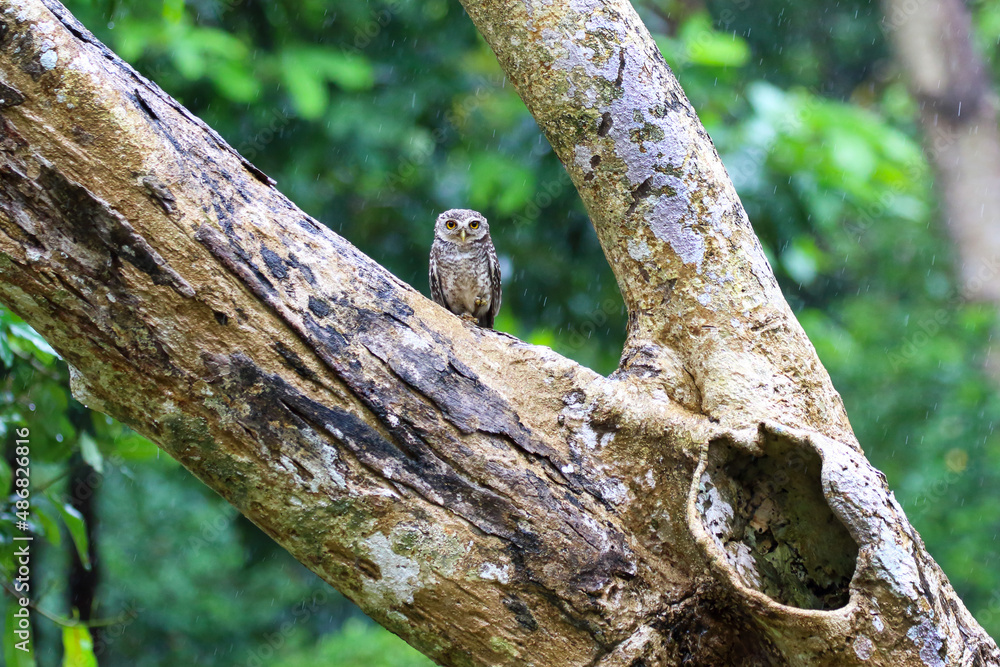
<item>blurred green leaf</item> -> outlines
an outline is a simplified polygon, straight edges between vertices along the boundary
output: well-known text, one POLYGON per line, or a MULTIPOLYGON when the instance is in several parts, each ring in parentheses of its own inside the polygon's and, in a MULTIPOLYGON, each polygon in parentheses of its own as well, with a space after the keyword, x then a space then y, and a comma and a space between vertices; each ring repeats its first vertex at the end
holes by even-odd
POLYGON ((199 49, 183 47, 172 49, 171 56, 173 66, 186 78, 190 80, 197 80, 203 76, 208 66, 204 54, 199 49))
POLYGON ((326 83, 333 83, 347 91, 369 90, 375 80, 370 62, 364 56, 342 53, 328 49, 305 47, 295 47, 283 50, 280 58, 282 75, 299 115, 308 120, 319 118, 327 107, 329 96, 326 83))
POLYGON ((283 68, 283 77, 294 106, 299 116, 306 120, 312 120, 320 117, 325 109, 328 101, 328 95, 325 82, 319 72, 299 66, 297 63, 283 68))
POLYGON ((85 522, 81 514, 71 505, 57 502, 49 497, 58 512, 67 528, 80 559, 85 569, 89 570, 91 566, 89 554, 89 544, 85 522))
POLYGON ((11 483, 13 475, 11 468, 6 459, 0 457, 0 497, 6 498, 10 494, 11 488, 11 483))
POLYGON ((64 656, 63 661, 63 667, 97 667, 98 663, 93 650, 93 642, 88 628, 82 625, 62 626, 64 656))
POLYGON ((324 49, 310 52, 303 53, 303 65, 313 65, 324 74, 327 80, 347 91, 360 91, 369 90, 374 84, 374 73, 370 63, 364 56, 341 53, 324 49))
POLYGON ((559 348, 561 342, 554 334, 551 330, 542 328, 536 328, 527 336, 526 341, 531 344, 535 345, 539 345, 551 348, 559 348))
POLYGON ((0 332, 0 359, 5 367, 9 368, 13 365, 14 359, 14 355, 7 341, 7 332, 0 332))
POLYGON ((782 264, 792 279, 801 284, 809 285, 815 280, 820 271, 820 267, 825 263, 825 258, 812 239, 807 237, 797 237, 781 255, 782 264))
POLYGON ((718 32, 712 26, 712 20, 707 13, 699 13, 688 19, 681 28, 680 37, 685 46, 687 57, 693 63, 699 65, 722 67, 740 67, 746 64, 750 56, 750 48, 744 40, 734 34, 718 32))
POLYGON ((178 23, 183 19, 184 15, 185 0, 163 0, 163 16, 165 20, 171 23, 178 23))
POLYGON ((10 336, 15 342, 20 343, 30 352, 35 356, 43 355, 42 359, 47 361, 46 357, 58 358, 57 352, 36 332, 32 328, 22 321, 16 321, 9 325, 10 336))
POLYGON ((80 449, 82 458, 88 465, 99 473, 103 473, 103 458, 96 442, 87 432, 81 432, 79 437, 80 449))
MULTIPOLYGON (((153 443, 138 433, 126 428, 114 439, 114 455, 124 460, 133 462, 146 461, 157 458, 161 450, 153 443)), ((164 457, 172 461, 170 457, 164 457)))
POLYGON ((859 180, 867 180, 874 171, 877 163, 877 157, 873 146, 862 138, 844 129, 834 128, 828 135, 832 148, 832 164, 840 172, 859 180))
MULTIPOLYGON (((472 178, 469 194, 470 206, 480 209, 494 208, 503 215, 509 215, 528 204, 535 192, 535 184, 532 172, 513 161, 498 155, 473 155, 468 168, 472 178)), ((538 194, 542 202, 551 201, 553 196, 543 190, 538 194)))
POLYGON ((61 544, 61 532, 57 517, 59 513, 47 497, 43 496, 40 497, 36 496, 36 500, 32 506, 32 512, 39 525, 41 536, 54 547, 59 547, 61 544))
POLYGON ((250 103, 257 98, 260 92, 260 83, 251 71, 241 63, 230 61, 222 61, 216 63, 211 70, 210 77, 216 87, 224 97, 234 102, 250 103))

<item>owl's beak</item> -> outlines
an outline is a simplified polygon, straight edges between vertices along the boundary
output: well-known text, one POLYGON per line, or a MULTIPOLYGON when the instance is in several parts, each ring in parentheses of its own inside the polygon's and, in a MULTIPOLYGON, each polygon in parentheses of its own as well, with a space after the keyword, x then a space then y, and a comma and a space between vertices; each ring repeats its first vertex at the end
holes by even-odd
POLYGON ((462 230, 461 230, 460 234, 462 242, 464 242, 466 239, 466 235, 467 233, 465 229, 464 229, 462 230))

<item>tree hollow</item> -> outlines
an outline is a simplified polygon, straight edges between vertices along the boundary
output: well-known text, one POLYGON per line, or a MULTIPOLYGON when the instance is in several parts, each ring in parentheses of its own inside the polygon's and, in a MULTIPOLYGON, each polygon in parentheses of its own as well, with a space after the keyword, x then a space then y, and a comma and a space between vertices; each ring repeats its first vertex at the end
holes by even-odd
POLYGON ((761 455, 752 455, 722 439, 714 440, 709 447, 707 464, 699 480, 697 507, 704 528, 743 584, 784 605, 805 609, 830 610, 844 607, 850 599, 850 583, 857 563, 858 546, 826 501, 821 486, 821 461, 816 451, 774 434, 769 434, 763 438, 761 455))

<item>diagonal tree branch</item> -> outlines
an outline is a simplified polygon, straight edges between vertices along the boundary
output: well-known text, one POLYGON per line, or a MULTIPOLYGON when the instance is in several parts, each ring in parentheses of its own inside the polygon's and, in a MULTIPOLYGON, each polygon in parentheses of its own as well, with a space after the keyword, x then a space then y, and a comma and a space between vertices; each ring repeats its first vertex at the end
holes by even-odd
POLYGON ((780 294, 709 140, 629 5, 618 2, 467 2, 468 8, 580 185, 631 312, 629 343, 620 372, 606 379, 545 349, 465 324, 403 283, 295 207, 219 137, 100 44, 54 0, 0 0, 0 298, 34 326, 72 364, 75 395, 148 435, 306 564, 386 626, 444 665, 1000 664, 996 646, 972 619, 853 440, 838 397, 780 294))
POLYGON ((570 174, 581 195, 623 293, 631 317, 621 371, 635 374, 660 373, 660 383, 674 400, 732 426, 772 417, 799 426, 822 424, 824 433, 848 443, 855 443, 843 406, 805 335, 783 298, 734 188, 707 133, 641 20, 627 0, 570 0, 551 2, 508 0, 462 0, 570 174))

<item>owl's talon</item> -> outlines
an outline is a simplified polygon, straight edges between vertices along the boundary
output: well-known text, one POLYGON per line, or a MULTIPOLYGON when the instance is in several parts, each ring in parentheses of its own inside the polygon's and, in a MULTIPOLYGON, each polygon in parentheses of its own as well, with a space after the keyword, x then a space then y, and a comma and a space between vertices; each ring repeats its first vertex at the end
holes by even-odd
POLYGON ((476 317, 469 313, 464 313, 459 317, 463 320, 475 323, 479 323, 476 317))

